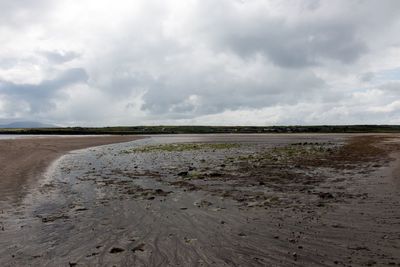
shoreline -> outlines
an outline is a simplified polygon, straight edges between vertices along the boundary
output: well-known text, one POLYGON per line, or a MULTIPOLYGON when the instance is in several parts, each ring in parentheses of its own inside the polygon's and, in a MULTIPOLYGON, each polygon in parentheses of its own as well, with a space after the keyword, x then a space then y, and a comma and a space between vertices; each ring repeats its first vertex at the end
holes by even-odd
POLYGON ((39 137, 8 139, 0 139, 0 202, 14 202, 24 197, 30 187, 39 180, 40 177, 53 162, 63 155, 75 150, 116 143, 128 142, 138 140, 144 138, 143 136, 102 136, 54 137, 39 137))

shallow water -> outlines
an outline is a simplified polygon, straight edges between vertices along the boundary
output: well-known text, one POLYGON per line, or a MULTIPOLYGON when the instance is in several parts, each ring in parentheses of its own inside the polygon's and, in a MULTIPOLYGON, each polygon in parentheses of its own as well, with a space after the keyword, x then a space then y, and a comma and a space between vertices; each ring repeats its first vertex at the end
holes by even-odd
POLYGON ((69 137, 85 137, 104 136, 109 136, 107 135, 23 135, 25 134, 18 135, 0 134, 0 140, 18 139, 23 138, 51 138, 58 137, 56 138, 69 137))
POLYGON ((0 135, 0 140, 5 139, 13 139, 22 138, 25 136, 21 135, 0 135))

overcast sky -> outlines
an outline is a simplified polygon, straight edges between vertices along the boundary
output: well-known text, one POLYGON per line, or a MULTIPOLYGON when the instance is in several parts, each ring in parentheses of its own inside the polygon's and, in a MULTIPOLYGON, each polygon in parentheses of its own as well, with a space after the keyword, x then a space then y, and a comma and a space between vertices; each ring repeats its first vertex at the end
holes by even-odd
POLYGON ((172 124, 220 125, 346 124, 400 124, 400 0, 280 0, 79 0, 0 0, 0 122, 23 120, 38 121, 66 126, 75 125, 82 126, 172 124))

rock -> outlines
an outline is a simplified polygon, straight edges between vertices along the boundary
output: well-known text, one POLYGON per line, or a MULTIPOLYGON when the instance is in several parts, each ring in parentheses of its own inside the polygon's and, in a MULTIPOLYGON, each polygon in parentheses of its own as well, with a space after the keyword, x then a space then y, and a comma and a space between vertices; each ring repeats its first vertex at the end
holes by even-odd
POLYGON ((194 204, 198 207, 207 207, 212 206, 212 203, 208 201, 204 200, 199 201, 201 202, 195 202, 194 204))
POLYGON ((41 217, 42 222, 44 223, 53 222, 59 219, 69 219, 69 216, 62 214, 57 214, 59 215, 55 215, 46 217, 42 217, 38 216, 40 219, 41 217))
POLYGON ((126 251, 122 248, 117 247, 113 247, 110 251, 111 254, 120 253, 124 251, 126 251))
POLYGON ((100 252, 94 252, 92 253, 87 255, 86 257, 92 257, 100 254, 98 253, 100 252))
POLYGON ((162 196, 166 196, 172 192, 167 192, 161 189, 156 189, 155 192, 157 195, 162 196))
POLYGON ((85 211, 88 209, 85 207, 81 206, 77 206, 76 208, 75 206, 75 211, 85 211))
POLYGON ((181 176, 187 176, 188 175, 188 171, 183 171, 181 172, 180 172, 176 175, 181 176))
POLYGON ((327 192, 321 192, 317 195, 321 198, 324 199, 333 199, 334 197, 331 193, 327 192))
POLYGON ((222 175, 222 174, 217 172, 213 172, 208 175, 211 177, 221 177, 222 175))
POLYGON ((295 252, 293 252, 292 255, 295 261, 297 261, 297 253, 295 252))
POLYGON ((365 264, 368 266, 372 266, 376 264, 377 262, 373 260, 368 260, 365 264))

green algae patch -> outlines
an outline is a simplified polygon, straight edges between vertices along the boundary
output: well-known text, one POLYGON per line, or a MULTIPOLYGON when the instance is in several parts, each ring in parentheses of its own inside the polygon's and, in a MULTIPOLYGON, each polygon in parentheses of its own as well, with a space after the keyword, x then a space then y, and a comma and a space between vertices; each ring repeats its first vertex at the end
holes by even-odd
POLYGON ((179 144, 175 143, 173 144, 168 144, 152 145, 135 148, 123 151, 122 153, 138 153, 161 152, 180 152, 198 150, 214 150, 229 149, 239 147, 239 144, 229 143, 181 143, 179 144))
POLYGON ((309 164, 318 162, 319 163, 329 156, 337 152, 339 148, 335 145, 328 143, 297 143, 280 147, 276 147, 255 153, 251 155, 243 155, 236 158, 236 160, 233 158, 226 159, 233 162, 238 161, 246 162, 254 164, 268 164, 272 166, 277 165, 281 166, 286 164, 307 163, 309 164))

